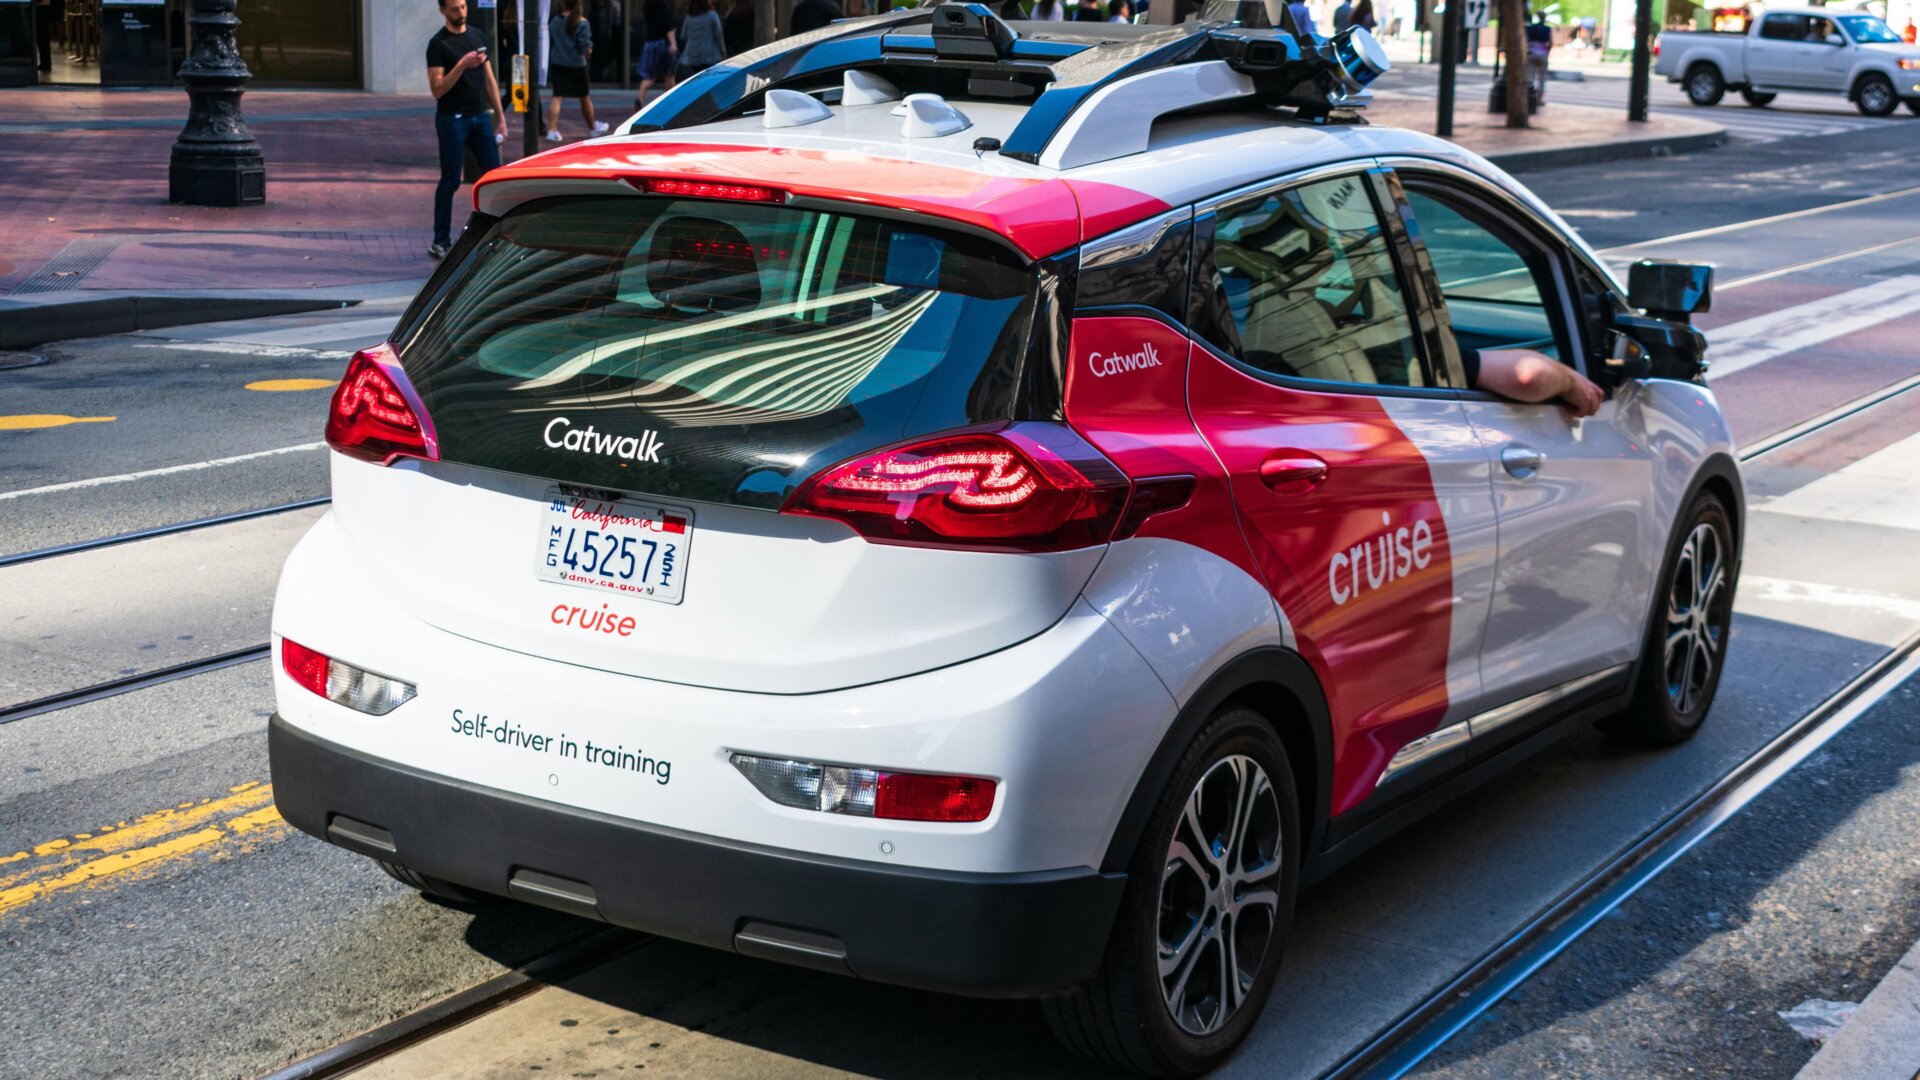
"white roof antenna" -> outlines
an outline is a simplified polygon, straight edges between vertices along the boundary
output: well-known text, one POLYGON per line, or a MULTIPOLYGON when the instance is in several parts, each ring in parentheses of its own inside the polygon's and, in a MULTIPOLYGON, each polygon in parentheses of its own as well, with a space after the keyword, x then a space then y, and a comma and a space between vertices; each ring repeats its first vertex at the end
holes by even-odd
POLYGON ((946 136, 969 128, 972 122, 960 111, 937 94, 921 93, 908 95, 904 100, 905 114, 901 134, 907 138, 932 138, 946 136))
POLYGON ((850 69, 843 74, 842 106, 855 106, 876 104, 898 100, 903 96, 900 88, 883 77, 869 72, 850 69))
POLYGON ((801 126, 829 118, 832 114, 830 109, 816 98, 798 91, 782 89, 771 89, 765 93, 765 107, 762 122, 764 128, 784 128, 801 126))

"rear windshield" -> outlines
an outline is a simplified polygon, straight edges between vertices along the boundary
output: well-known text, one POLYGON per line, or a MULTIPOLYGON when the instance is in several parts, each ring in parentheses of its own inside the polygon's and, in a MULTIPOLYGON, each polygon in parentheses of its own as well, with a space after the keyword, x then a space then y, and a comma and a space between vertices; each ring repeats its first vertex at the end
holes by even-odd
POLYGON ((892 441, 1006 416, 1031 317, 1032 272, 1012 254, 981 238, 874 218, 744 202, 617 196, 542 200, 473 227, 480 232, 399 336, 401 360, 436 427, 443 459, 611 489, 763 507, 778 506, 794 485, 828 464, 892 441))

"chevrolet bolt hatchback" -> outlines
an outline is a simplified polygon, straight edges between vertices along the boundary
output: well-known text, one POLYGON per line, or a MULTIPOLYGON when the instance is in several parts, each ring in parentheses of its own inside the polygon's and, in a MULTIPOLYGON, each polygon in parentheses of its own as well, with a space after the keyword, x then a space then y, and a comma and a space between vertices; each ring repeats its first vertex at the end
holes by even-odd
POLYGON ((1711 295, 1704 268, 1643 263, 1624 291, 1580 239, 1513 179, 1451 143, 1363 123, 1364 85, 1386 65, 1364 30, 1325 41, 1226 22, 1165 28, 1002 22, 978 5, 947 4, 846 22, 747 54, 689 79, 609 136, 527 159, 482 178, 472 222, 386 344, 355 356, 328 413, 334 504, 290 556, 275 604, 274 793, 287 820, 445 898, 501 896, 770 960, 949 993, 1038 998, 1067 1046, 1111 1066, 1171 1077, 1206 1072, 1247 1036, 1275 984, 1298 891, 1469 784, 1583 723, 1648 744, 1685 740, 1708 712, 1724 663, 1744 525, 1741 483, 1689 318, 1711 295), (1595 416, 1501 399, 1467 383, 1474 355, 1528 349, 1587 373, 1609 393, 1595 416))

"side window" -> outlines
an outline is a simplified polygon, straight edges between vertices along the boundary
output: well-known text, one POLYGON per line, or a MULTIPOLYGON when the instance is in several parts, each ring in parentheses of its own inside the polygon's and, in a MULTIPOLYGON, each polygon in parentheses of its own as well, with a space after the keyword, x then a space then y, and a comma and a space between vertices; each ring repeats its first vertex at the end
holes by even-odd
POLYGON ((1418 387, 1427 385, 1397 274, 1365 178, 1352 175, 1233 203, 1219 210, 1213 233, 1216 305, 1224 309, 1223 337, 1238 337, 1237 356, 1250 365, 1276 375, 1359 384, 1418 387))
POLYGON ((1844 41, 1835 25, 1829 19, 1818 17, 1809 17, 1807 21, 1806 40, 1810 43, 1837 45, 1843 45, 1844 41))
POLYGON ((1807 30, 1807 17, 1802 15, 1780 14, 1765 15, 1759 35, 1766 40, 1799 41, 1805 38, 1807 30))
POLYGON ((1566 360, 1554 313, 1546 301, 1555 294, 1549 262, 1532 245, 1510 234, 1485 213, 1428 190, 1409 189, 1406 195, 1441 291, 1455 340, 1463 347, 1479 350, 1514 348, 1531 349, 1566 360))

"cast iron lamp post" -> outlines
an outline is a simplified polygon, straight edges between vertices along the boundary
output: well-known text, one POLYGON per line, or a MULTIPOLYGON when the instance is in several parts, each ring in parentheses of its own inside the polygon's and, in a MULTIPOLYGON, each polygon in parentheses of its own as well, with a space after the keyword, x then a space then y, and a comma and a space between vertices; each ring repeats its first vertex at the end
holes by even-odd
POLYGON ((241 58, 234 39, 236 0, 192 0, 190 16, 192 51, 180 70, 189 97, 190 111, 185 128, 172 147, 169 175, 169 202, 214 206, 237 206, 264 203, 265 169, 261 148, 248 129, 241 111, 241 97, 250 73, 241 58))

